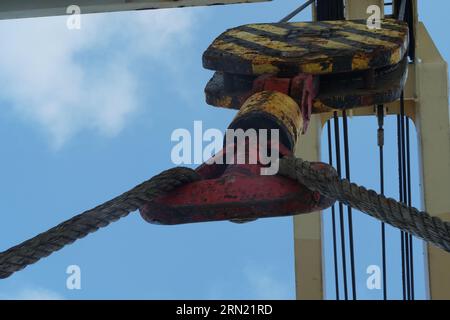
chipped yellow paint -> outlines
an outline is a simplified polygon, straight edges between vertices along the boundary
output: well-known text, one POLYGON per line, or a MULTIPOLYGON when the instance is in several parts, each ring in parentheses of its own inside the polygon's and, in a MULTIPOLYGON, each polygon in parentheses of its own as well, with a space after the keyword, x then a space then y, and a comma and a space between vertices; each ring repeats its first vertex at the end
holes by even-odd
POLYGON ((303 64, 299 66, 300 72, 314 74, 322 74, 331 73, 333 68, 333 64, 330 62, 313 62, 309 63, 303 64))
POLYGON ((337 30, 336 33, 349 39, 354 41, 361 42, 361 44, 365 44, 382 46, 388 48, 392 48, 397 47, 399 46, 395 43, 374 38, 367 36, 361 35, 354 33, 342 30, 337 30))
POLYGON ((233 122, 240 118, 253 113, 261 114, 261 113, 269 115, 272 119, 274 118, 287 129, 291 136, 295 144, 298 134, 301 130, 303 123, 299 105, 290 97, 287 95, 279 92, 271 91, 263 91, 254 94, 245 101, 235 118, 233 122))
MULTIPOLYGON (((246 25, 246 26, 254 29, 272 33, 281 36, 286 35, 289 33, 290 29, 284 28, 282 24, 279 26, 272 24, 248 24, 250 25, 246 25)), ((310 23, 304 22, 296 22, 292 23, 289 23, 290 26, 293 26, 301 28, 306 28, 310 30, 321 31, 328 30, 328 28, 320 25, 315 25, 310 23)))
POLYGON ((266 37, 250 33, 250 32, 243 31, 236 29, 227 32, 227 35, 243 40, 255 43, 256 44, 264 46, 271 49, 278 50, 281 52, 293 52, 306 53, 307 51, 306 49, 301 47, 290 45, 288 43, 274 40, 266 37))
POLYGON ((391 64, 397 64, 400 60, 401 62, 402 57, 402 53, 406 51, 406 48, 403 48, 403 51, 401 48, 397 48, 392 51, 390 61, 391 64))
POLYGON ((268 64, 267 61, 253 61, 252 65, 253 73, 254 74, 260 74, 258 75, 265 74, 276 74, 280 71, 279 68, 271 64, 268 64))
POLYGON ((294 22, 289 24, 298 27, 316 29, 328 29, 319 25, 315 25, 310 23, 311 22, 294 22))
POLYGON ((356 53, 358 54, 355 54, 352 60, 352 70, 364 70, 369 69, 369 60, 366 55, 360 53, 356 53))
POLYGON ((319 113, 324 113, 333 111, 336 110, 324 104, 320 99, 317 98, 313 100, 313 112, 314 114, 319 113))
MULTIPOLYGON (((347 23, 350 28, 362 31, 366 31, 371 33, 375 35, 384 35, 397 38, 403 38, 404 33, 400 31, 393 30, 385 28, 377 29, 370 29, 365 25, 353 22, 349 20, 345 22, 347 23)), ((393 26, 397 26, 398 28, 398 24, 386 23, 387 20, 383 20, 383 23, 393 26)))
POLYGON ((304 58, 304 61, 307 63, 316 61, 321 60, 319 61, 324 61, 328 59, 330 57, 324 54, 320 54, 318 53, 316 54, 310 54, 304 58))
POLYGON ((344 49, 348 50, 354 48, 352 45, 350 45, 343 43, 335 41, 328 39, 320 40, 322 39, 318 40, 313 42, 314 45, 328 49, 336 49, 334 50, 344 49))
MULTIPOLYGON (((283 28, 268 24, 253 24, 246 26, 253 29, 271 33, 275 35, 282 36, 287 35, 290 30, 283 28)), ((353 46, 327 39, 324 39, 317 37, 312 41, 314 45, 326 48, 337 49, 351 49, 353 46)), ((314 30, 321 31, 328 30, 328 28, 318 25, 312 25, 310 24, 307 26, 309 30, 314 30)), ((294 48, 298 50, 288 49, 294 51, 305 50, 304 48, 296 46, 291 46, 294 48)), ((292 23, 292 25, 299 26, 306 26, 306 23, 292 23)), ((274 49, 280 49, 279 45, 278 47, 274 47, 274 49)), ((249 40, 245 37, 240 39, 249 40)), ((271 40, 267 38, 267 41, 271 41, 271 40)), ((257 40, 255 41, 252 40, 252 42, 256 42, 257 40)), ((298 37, 301 38, 301 36, 298 37)))
POLYGON ((284 28, 283 28, 268 24, 252 24, 247 26, 253 29, 262 31, 267 32, 281 36, 288 34, 289 30, 284 28))
MULTIPOLYGON (((255 53, 250 49, 231 42, 225 42, 220 40, 213 43, 213 47, 225 51, 229 51, 230 50, 238 56, 243 57, 252 63, 253 74, 257 74, 278 73, 280 69, 271 63, 282 60, 276 57, 255 53)), ((286 52, 307 53, 306 49, 295 46, 292 46, 280 41, 274 41, 268 38, 250 33, 245 31, 237 30, 232 30, 226 33, 238 39, 249 41, 273 49, 286 52)), ((299 68, 302 72, 318 74, 328 73, 332 71, 332 64, 328 62, 328 66, 324 69, 322 60, 329 57, 325 55, 316 55, 313 59, 320 59, 322 62, 311 62, 311 58, 307 60, 309 63, 299 64, 299 68)), ((326 48, 328 43, 332 49, 348 49, 352 47, 350 46, 327 40, 327 42, 320 45, 326 48)))
POLYGON ((217 106, 227 108, 231 108, 232 104, 232 97, 230 96, 220 96, 220 97, 214 100, 214 105, 217 106))
MULTIPOLYGON (((222 35, 230 37, 225 42, 219 37, 212 46, 221 51, 227 52, 236 58, 236 63, 239 64, 240 59, 246 60, 249 65, 241 70, 247 70, 251 67, 252 74, 257 75, 269 73, 275 74, 289 66, 301 72, 315 74, 325 74, 332 73, 336 70, 341 70, 340 66, 346 66, 338 56, 347 59, 346 63, 351 64, 351 69, 346 71, 366 70, 371 68, 384 67, 384 65, 375 62, 377 54, 382 54, 390 58, 389 65, 395 65, 401 61, 406 51, 407 42, 407 27, 403 28, 405 32, 392 30, 385 28, 381 30, 370 30, 367 34, 360 34, 350 29, 368 31, 365 25, 349 21, 326 21, 329 26, 305 22, 285 24, 247 24, 245 30, 239 27, 227 31, 222 35), (299 42, 291 37, 287 38, 293 29, 288 26, 304 28, 305 33, 300 29, 298 35, 299 42), (403 39, 403 43, 395 42, 379 39, 380 34, 394 38, 403 39), (358 47, 357 43, 374 46, 377 50, 364 50, 358 47), (258 30, 266 33, 258 35, 258 30), (344 39, 349 40, 348 44, 344 39), (269 50, 275 51, 272 54, 269 50), (338 67, 333 64, 340 64, 338 67), (326 34, 330 32, 332 36, 326 34)), ((405 25, 384 19, 382 23, 400 28, 405 25)), ((224 54, 224 60, 231 56, 224 54)))
POLYGON ((212 47, 221 50, 226 51, 230 51, 248 61, 252 66, 253 74, 275 74, 279 72, 279 69, 274 65, 267 62, 270 61, 280 61, 275 57, 271 57, 249 50, 249 49, 236 44, 235 43, 225 42, 221 40, 216 40, 212 45, 212 47))
MULTIPOLYGON (((362 42, 367 44, 382 45, 391 50, 390 64, 393 65, 398 63, 402 60, 405 50, 405 46, 400 47, 393 43, 364 36, 358 35, 342 31, 340 31, 337 33, 347 36, 355 41, 362 42)), ((363 70, 368 68, 371 58, 367 56, 362 55, 356 56, 353 59, 353 70, 363 70)))
POLYGON ((387 48, 393 48, 398 47, 398 45, 392 42, 386 41, 379 39, 363 35, 360 35, 342 30, 337 30, 336 33, 345 37, 351 40, 359 42, 362 44, 375 45, 383 46, 387 48))

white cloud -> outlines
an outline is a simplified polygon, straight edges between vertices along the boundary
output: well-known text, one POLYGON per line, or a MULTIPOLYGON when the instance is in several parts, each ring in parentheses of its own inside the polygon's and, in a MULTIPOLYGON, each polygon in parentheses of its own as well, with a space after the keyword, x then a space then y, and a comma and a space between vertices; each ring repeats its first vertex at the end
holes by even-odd
POLYGON ((274 300, 283 299, 292 299, 291 285, 280 280, 269 268, 265 268, 253 266, 249 266, 244 269, 244 273, 248 283, 249 283, 251 291, 255 299, 270 299, 274 300))
POLYGON ((64 298, 63 296, 53 291, 47 290, 48 289, 36 288, 28 288, 26 289, 20 290, 20 291, 14 294, 10 295, 0 295, 0 299, 11 300, 63 300, 64 298))
POLYGON ((236 299, 271 300, 280 300, 295 299, 294 287, 294 283, 287 282, 275 272, 271 266, 267 266, 263 267, 253 262, 245 265, 238 274, 232 274, 222 275, 222 278, 216 280, 208 284, 207 299, 236 299), (231 278, 226 278, 231 276, 231 278))
MULTIPOLYGON (((79 132, 89 130, 108 137, 118 134, 124 127, 128 119, 140 108, 136 91, 139 80, 131 68, 134 61, 141 60, 149 64, 158 63, 168 63, 171 54, 189 45, 191 29, 194 24, 193 13, 188 10, 158 10, 152 11, 103 14, 82 16, 81 30, 67 30, 66 25, 66 17, 59 17, 0 21, 0 36, 2 43, 0 54, 0 98, 4 106, 12 107, 23 118, 41 127, 49 136, 54 147, 58 148, 79 132)), ((171 64, 169 70, 175 72, 171 64)))

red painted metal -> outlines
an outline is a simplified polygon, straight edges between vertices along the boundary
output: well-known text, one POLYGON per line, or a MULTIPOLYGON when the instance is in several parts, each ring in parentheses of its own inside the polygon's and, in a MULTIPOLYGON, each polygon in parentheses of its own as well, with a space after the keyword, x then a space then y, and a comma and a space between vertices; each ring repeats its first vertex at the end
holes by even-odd
MULTIPOLYGON (((228 220, 235 222, 244 222, 254 220, 258 218, 275 217, 306 213, 324 209, 332 205, 335 200, 324 197, 317 192, 313 192, 291 179, 277 175, 267 176, 261 175, 260 169, 264 166, 260 163, 258 149, 246 148, 247 164, 204 164, 196 169, 202 178, 200 181, 194 182, 181 187, 170 193, 142 207, 140 211, 143 218, 150 223, 171 225, 189 223, 228 220), (249 156, 256 152, 258 162, 253 164, 248 163, 249 156)), ((230 149, 226 148, 209 161, 221 162, 230 149)), ((335 170, 326 164, 320 163, 313 164, 320 170, 335 170)), ((278 152, 283 156, 291 154, 284 146, 280 145, 278 152)))
POLYGON ((308 74, 300 74, 292 79, 291 86, 291 96, 296 97, 297 95, 300 102, 300 107, 302 112, 303 120, 303 124, 302 133, 305 134, 309 124, 312 112, 313 102, 317 95, 319 90, 319 77, 308 74))
POLYGON ((291 78, 282 78, 271 75, 263 75, 255 79, 253 85, 253 89, 252 94, 257 92, 264 91, 275 91, 283 93, 287 95, 290 95, 291 78))
POLYGON ((264 90, 280 92, 290 96, 297 101, 301 109, 303 120, 303 124, 302 133, 305 134, 309 124, 312 112, 313 104, 313 100, 317 97, 319 90, 319 77, 309 74, 299 74, 292 78, 282 78, 271 75, 263 75, 254 80, 252 90, 249 96, 257 92, 264 91, 264 90))

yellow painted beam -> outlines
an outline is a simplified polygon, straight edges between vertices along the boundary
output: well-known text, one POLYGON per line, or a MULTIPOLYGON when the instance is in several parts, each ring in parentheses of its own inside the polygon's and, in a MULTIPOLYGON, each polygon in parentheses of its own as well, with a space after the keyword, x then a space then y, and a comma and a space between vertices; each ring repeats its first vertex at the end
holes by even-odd
MULTIPOLYGON (((322 251, 322 212, 315 212, 304 215, 299 215, 294 217, 294 240, 295 260, 296 282, 296 293, 297 299, 304 300, 320 300, 324 298, 323 262, 322 251)), ((319 161, 321 157, 320 152, 320 140, 322 127, 320 115, 313 115, 311 119, 307 133, 299 138, 295 151, 295 156, 312 161, 319 161)))
MULTIPOLYGON (((418 100, 416 106, 416 123, 419 139, 422 199, 423 208, 432 215, 439 216, 449 221, 450 203, 450 124, 448 94, 448 67, 433 42, 424 25, 420 22, 417 26, 417 34, 416 91, 418 100)), ((428 245, 429 294, 431 299, 450 299, 450 254, 428 245)))

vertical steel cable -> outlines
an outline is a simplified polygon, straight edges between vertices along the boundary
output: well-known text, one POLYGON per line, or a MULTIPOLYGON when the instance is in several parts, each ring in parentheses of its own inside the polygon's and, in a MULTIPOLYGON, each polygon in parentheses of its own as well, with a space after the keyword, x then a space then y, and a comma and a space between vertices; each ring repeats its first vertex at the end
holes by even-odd
MULTIPOLYGON (((315 0, 316 21, 331 20, 345 20, 344 9, 344 0, 315 0)), ((346 301, 348 299, 347 276, 345 246, 345 241, 343 208, 343 204, 339 203, 340 222, 342 257, 342 264, 344 295, 346 301)), ((335 271, 336 291, 336 296, 339 300, 338 272, 337 249, 336 235, 335 206, 332 207, 333 231, 333 238, 335 271)), ((334 112, 335 145, 336 158, 338 174, 341 175, 340 150, 339 124, 337 116, 337 112, 334 112)), ((329 154, 332 155, 331 138, 331 119, 328 122, 329 138, 329 154)))
MULTIPOLYGON (((343 276, 344 296, 345 300, 348 300, 347 275, 346 257, 345 238, 344 213, 343 203, 339 202, 340 229, 341 243, 342 265, 343 276)), ((339 178, 342 176, 341 164, 340 147, 340 138, 339 121, 336 110, 334 113, 335 144, 336 156, 336 166, 339 178)))
MULTIPOLYGON (((384 196, 384 127, 384 105, 378 105, 377 108, 378 130, 377 133, 377 143, 379 147, 379 165, 380 187, 380 193, 384 196)), ((387 279, 386 256, 386 245, 385 224, 383 221, 381 224, 382 252, 383 288, 383 300, 387 300, 387 279)))
MULTIPOLYGON (((400 103, 400 118, 401 120, 400 124, 401 136, 401 150, 402 172, 402 188, 403 196, 402 198, 405 205, 408 201, 407 192, 407 188, 406 165, 406 153, 405 120, 404 100, 404 96, 402 92, 400 103)), ((409 243, 409 234, 404 233, 405 257, 405 266, 406 276, 405 274, 406 282, 406 296, 409 301, 410 299, 410 262, 409 258, 410 254, 409 243)))
MULTIPOLYGON (((402 171, 403 177, 402 181, 403 197, 403 203, 410 205, 412 204, 411 193, 411 178, 410 155, 410 144, 409 121, 404 112, 404 95, 402 91, 400 104, 401 106, 400 114, 401 128, 401 135, 402 139, 401 143, 402 153, 402 171)), ((414 10, 412 2, 409 0, 402 0, 395 3, 394 13, 396 14, 398 19, 407 22, 410 30, 409 36, 410 38, 410 42, 408 50, 408 55, 412 62, 415 60, 415 37, 413 25, 414 23, 414 10)), ((403 257, 405 264, 406 276, 406 291, 408 299, 414 299, 414 270, 413 247, 413 242, 412 235, 404 233, 404 252, 405 256, 403 257)))
MULTIPOLYGON (((406 150, 407 160, 406 158, 407 166, 407 186, 408 206, 412 206, 411 178, 411 162, 410 139, 410 119, 406 117, 406 150)), ((410 261, 410 296, 413 301, 415 297, 414 288, 414 270, 413 247, 413 236, 409 234, 409 241, 410 255, 409 253, 410 261)))
MULTIPOLYGON (((398 164, 398 169, 399 191, 399 198, 400 202, 403 202, 403 189, 402 182, 403 184, 402 173, 402 168, 401 145, 401 119, 400 115, 397 115, 397 142, 398 164)), ((402 278, 402 284, 403 300, 406 300, 406 282, 405 273, 406 275, 405 268, 405 242, 404 244, 405 236, 405 232, 401 231, 400 233, 401 245, 401 256, 402 278)))
MULTIPOLYGON (((349 241, 350 257, 352 288, 352 297, 355 301, 357 296, 356 289, 355 263, 354 252, 353 226, 352 213, 352 208, 349 206, 347 206, 348 223, 349 241)), ((343 125, 344 147, 344 159, 345 163, 346 179, 350 181, 350 161, 349 148, 348 133, 348 129, 347 114, 345 108, 342 113, 343 121, 343 125)))
MULTIPOLYGON (((336 224, 335 209, 335 205, 333 204, 331 208, 332 216, 332 226, 333 248, 334 268, 335 278, 335 282, 336 300, 340 300, 339 291, 339 285, 338 266, 337 253, 336 224)), ((332 167, 333 163, 332 147, 331 134, 331 122, 329 119, 327 122, 327 131, 328 145, 329 163, 332 167)))

